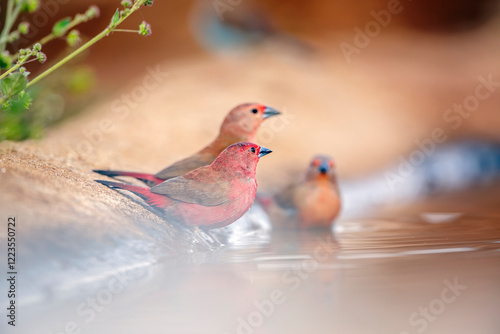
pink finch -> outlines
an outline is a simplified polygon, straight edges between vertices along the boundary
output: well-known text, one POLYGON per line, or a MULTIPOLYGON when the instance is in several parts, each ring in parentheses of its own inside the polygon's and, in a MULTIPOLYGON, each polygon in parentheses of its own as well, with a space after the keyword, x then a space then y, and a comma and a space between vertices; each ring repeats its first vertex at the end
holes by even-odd
POLYGON ((316 156, 312 160, 307 170, 302 179, 291 184, 278 194, 272 197, 259 196, 259 200, 269 214, 272 221, 275 225, 283 227, 297 227, 302 228, 325 227, 329 227, 340 212, 341 207, 341 203, 333 161, 330 157, 324 156, 316 156))
POLYGON ((197 153, 185 159, 178 161, 155 174, 107 170, 94 170, 94 172, 111 177, 122 176, 134 177, 144 182, 149 186, 157 185, 166 180, 178 176, 183 175, 199 167, 211 164, 220 153, 227 147, 232 144, 239 142, 251 142, 255 141, 257 131, 264 120, 281 113, 270 107, 260 104, 247 103, 238 106, 231 110, 222 123, 218 137, 214 141, 197 153))
POLYGON ((209 165, 197 168, 181 176, 170 179, 151 188, 147 188, 115 182, 98 180, 96 181, 113 189, 122 189, 130 191, 144 199, 149 205, 163 210, 166 218, 189 226, 197 226, 205 228, 215 228, 227 226, 237 220, 250 208, 254 201, 256 193, 257 185, 255 177, 257 164, 260 158, 272 152, 268 149, 248 142, 241 142, 228 147, 209 165))

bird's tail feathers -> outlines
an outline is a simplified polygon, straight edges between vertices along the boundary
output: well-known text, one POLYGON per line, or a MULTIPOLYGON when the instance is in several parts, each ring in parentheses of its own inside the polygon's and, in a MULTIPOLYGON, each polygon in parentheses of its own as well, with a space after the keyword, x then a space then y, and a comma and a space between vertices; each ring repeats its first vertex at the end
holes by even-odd
POLYGON ((106 170, 92 170, 95 172, 99 174, 114 178, 115 177, 123 176, 128 177, 132 177, 137 179, 143 182, 149 186, 151 186, 159 184, 163 182, 165 180, 155 177, 154 175, 145 173, 131 172, 122 171, 106 170))
POLYGON ((150 192, 149 188, 141 187, 133 185, 126 184, 118 182, 99 180, 94 180, 97 182, 110 188, 115 190, 120 189, 129 191, 135 194, 140 197, 150 205, 161 209, 167 207, 168 199, 164 196, 160 195, 150 192))

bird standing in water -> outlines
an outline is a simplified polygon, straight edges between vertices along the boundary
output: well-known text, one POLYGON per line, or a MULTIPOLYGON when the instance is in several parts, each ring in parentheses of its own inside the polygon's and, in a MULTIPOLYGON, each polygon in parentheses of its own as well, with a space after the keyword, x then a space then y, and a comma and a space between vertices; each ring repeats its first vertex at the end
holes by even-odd
POLYGON ((227 147, 210 165, 201 167, 191 171, 182 176, 172 178, 151 188, 146 188, 117 182, 96 180, 98 182, 112 189, 121 189, 130 191, 142 198, 148 205, 162 210, 168 220, 190 226, 196 226, 207 229, 223 227, 232 223, 241 217, 252 205, 255 199, 257 187, 256 177, 256 169, 259 158, 272 152, 271 150, 252 143, 242 142, 227 147))
POLYGON ((259 195, 258 199, 270 216, 272 223, 279 227, 291 227, 306 228, 329 227, 338 215, 341 209, 341 201, 338 188, 334 161, 329 157, 319 155, 313 158, 307 170, 302 179, 289 185, 281 192, 271 197, 261 196, 259 195))
POLYGON ((271 107, 260 104, 252 103, 248 103, 239 105, 230 111, 222 123, 219 134, 215 140, 197 153, 185 159, 178 161, 155 174, 108 170, 94 170, 94 172, 111 177, 123 176, 136 178, 150 186, 157 185, 168 179, 182 175, 197 168, 211 164, 220 153, 227 147, 232 144, 240 142, 254 142, 257 131, 264 120, 270 117, 281 114, 280 112, 271 107))

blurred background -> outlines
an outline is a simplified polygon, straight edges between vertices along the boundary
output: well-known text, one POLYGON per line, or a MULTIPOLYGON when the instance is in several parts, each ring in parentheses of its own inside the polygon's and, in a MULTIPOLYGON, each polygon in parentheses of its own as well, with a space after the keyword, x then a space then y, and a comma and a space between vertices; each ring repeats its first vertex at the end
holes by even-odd
MULTIPOLYGON (((151 24, 154 33, 148 38, 128 33, 113 33, 67 66, 39 84, 34 90, 40 97, 31 109, 52 126, 45 138, 52 150, 69 157, 76 156, 99 168, 132 168, 145 171, 157 170, 201 148, 216 135, 221 119, 235 105, 249 100, 264 103, 283 111, 285 116, 268 121, 260 132, 258 142, 275 150, 273 158, 262 161, 259 172, 262 190, 279 189, 305 167, 311 156, 318 153, 332 155, 337 162, 338 173, 346 183, 344 187, 348 212, 351 203, 373 205, 396 199, 413 199, 445 190, 460 190, 472 185, 491 183, 500 167, 498 149, 500 118, 498 114, 500 71, 497 65, 500 53, 498 3, 492 0, 476 1, 363 1, 351 4, 334 1, 289 2, 249 0, 232 2, 195 0, 191 1, 156 1, 153 7, 144 8, 124 24, 135 28, 143 19, 151 24), (98 123, 110 118, 113 130, 101 132, 98 123), (365 193, 377 194, 372 198, 365 193)), ((47 34, 58 19, 84 11, 93 3, 100 7, 100 17, 79 26, 84 42, 105 28, 118 3, 98 1, 43 2, 33 20, 32 38, 37 39, 47 34)), ((50 62, 68 52, 64 40, 55 40, 43 48, 50 62)), ((30 63, 29 70, 35 74, 46 67, 30 63)), ((34 137, 44 136, 40 130, 34 137)))

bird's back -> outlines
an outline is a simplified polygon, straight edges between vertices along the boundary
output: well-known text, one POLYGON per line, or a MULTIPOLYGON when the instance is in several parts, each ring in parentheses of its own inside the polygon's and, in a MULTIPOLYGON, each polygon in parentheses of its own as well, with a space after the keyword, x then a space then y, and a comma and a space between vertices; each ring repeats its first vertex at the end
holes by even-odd
POLYGON ((183 175, 197 168, 211 164, 216 157, 216 155, 198 153, 182 160, 178 161, 162 170, 153 176, 157 177, 161 179, 167 180, 171 178, 183 175))

